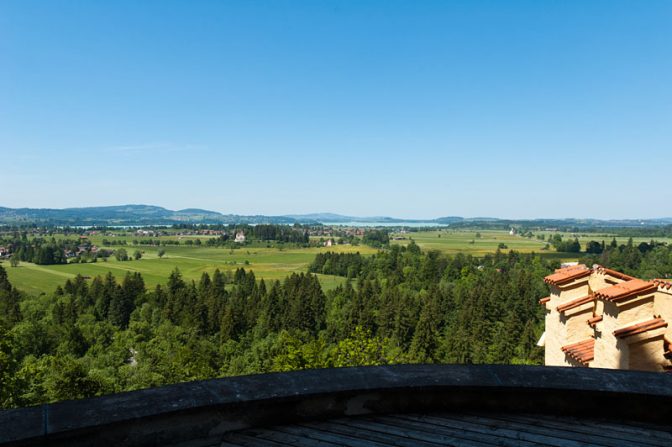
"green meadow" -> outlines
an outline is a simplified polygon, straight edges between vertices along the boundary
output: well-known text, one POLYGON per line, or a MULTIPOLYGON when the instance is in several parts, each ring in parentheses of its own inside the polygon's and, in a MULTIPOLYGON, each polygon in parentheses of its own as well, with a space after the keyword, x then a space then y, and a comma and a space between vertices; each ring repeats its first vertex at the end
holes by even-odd
MULTIPOLYGON (((412 240, 423 249, 430 250, 437 250, 449 254, 465 253, 475 256, 482 256, 496 251, 499 245, 503 243, 507 248, 501 251, 515 250, 526 253, 535 252, 545 257, 569 261, 578 259, 577 253, 558 253, 552 248, 544 250, 548 238, 554 234, 561 234, 564 240, 577 237, 584 250, 587 242, 593 240, 609 244, 614 236, 609 234, 552 232, 546 231, 536 233, 533 237, 529 238, 518 235, 510 235, 508 231, 498 230, 459 230, 441 229, 437 230, 403 233, 393 233, 391 243, 405 245, 412 240), (536 238, 536 234, 544 234, 546 240, 542 241, 536 238), (401 240, 394 240, 395 236, 406 238, 401 240)), ((633 243, 650 242, 652 238, 640 237, 642 238, 633 238, 633 243)), ((628 242, 629 237, 616 237, 617 242, 622 245, 628 242)), ((672 243, 672 238, 654 238, 660 242, 672 243)))
POLYGON ((445 253, 452 254, 462 253, 480 256, 496 251, 500 243, 504 243, 507 247, 506 251, 513 250, 524 252, 539 252, 545 246, 545 242, 511 235, 506 231, 474 231, 441 229, 433 231, 410 232, 405 234, 393 233, 390 238, 405 237, 401 240, 391 240, 392 244, 406 245, 412 240, 423 249, 430 250, 438 250, 445 253), (476 237, 478 232, 481 237, 476 237))
MULTIPOLYGON (((141 245, 112 246, 107 248, 111 249, 124 248, 131 257, 136 249, 143 253, 142 259, 120 262, 113 257, 93 263, 53 265, 39 265, 23 262, 17 267, 10 267, 8 262, 3 262, 13 284, 23 291, 35 294, 51 292, 59 285, 79 274, 90 278, 110 272, 120 280, 128 272, 141 272, 148 288, 165 283, 169 275, 175 268, 179 269, 185 279, 198 281, 203 272, 213 273, 216 269, 227 272, 242 268, 254 271, 257 278, 269 281, 281 280, 291 273, 305 272, 317 253, 329 251, 348 252, 359 252, 364 255, 371 255, 378 250, 367 246, 337 245, 330 247, 280 247, 262 243, 253 243, 236 249, 190 245, 170 245, 162 247, 167 253, 160 259, 157 254, 159 247, 141 245)), ((545 249, 546 241, 514 235, 502 230, 464 230, 436 229, 438 230, 391 234, 391 244, 406 245, 412 240, 424 250, 437 250, 449 254, 463 253, 478 256, 496 252, 500 244, 507 246, 503 251, 514 250, 526 253, 535 252, 544 257, 567 261, 578 260, 576 253, 558 253, 553 248, 545 249), (393 240, 397 237, 405 238, 400 240, 393 240)), ((578 237, 582 247, 591 240, 610 242, 614 235, 606 234, 579 234, 561 233, 564 239, 578 237)), ((331 289, 342 283, 344 278, 328 275, 318 275, 325 289, 331 289)), ((188 239, 205 241, 209 236, 180 237, 172 236, 161 236, 161 240, 178 240, 183 244, 188 239)), ((90 241, 102 248, 103 236, 91 236, 90 241)), ((128 234, 117 238, 126 240, 129 244, 135 239, 143 238, 128 234)), ((634 238, 634 243, 649 242, 651 238, 634 238)), ((628 237, 616 237, 619 244, 627 242, 628 237)), ((659 238, 657 240, 670 243, 671 239, 659 238)), ((543 232, 547 239, 552 232, 543 232)), ((106 237, 112 241, 115 237, 106 237)))
MULTIPOLYGON (((233 250, 228 248, 196 246, 169 246, 163 247, 167 253, 160 259, 157 254, 159 247, 130 245, 121 247, 108 247, 111 249, 124 248, 131 256, 136 249, 144 253, 142 259, 120 262, 111 257, 105 262, 99 259, 96 263, 49 265, 37 265, 22 261, 18 267, 10 267, 8 262, 3 263, 11 282, 19 289, 29 293, 50 293, 69 278, 73 278, 78 274, 89 277, 111 273, 120 280, 128 272, 141 272, 147 286, 151 288, 158 284, 164 284, 172 271, 177 267, 185 279, 198 281, 203 272, 213 273, 216 269, 223 271, 234 271, 239 268, 254 271, 258 279, 271 280, 280 280, 292 273, 305 272, 317 253, 326 251, 351 252, 359 252, 365 255, 376 253, 375 249, 365 246, 356 246, 344 245, 331 247, 291 248, 276 248, 247 246, 233 250)), ((327 289, 335 287, 343 282, 343 278, 329 275, 319 275, 322 285, 327 289)))

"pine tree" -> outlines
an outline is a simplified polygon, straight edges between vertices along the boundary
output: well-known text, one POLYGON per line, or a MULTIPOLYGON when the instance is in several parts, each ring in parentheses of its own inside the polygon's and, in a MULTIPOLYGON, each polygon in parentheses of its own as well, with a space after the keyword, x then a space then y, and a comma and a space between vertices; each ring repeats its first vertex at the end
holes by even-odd
POLYGON ((6 272, 2 266, 0 266, 0 329, 3 327, 8 329, 10 328, 21 320, 20 303, 21 296, 20 292, 11 285, 6 272))
POLYGON ((436 359, 436 354, 439 344, 439 329, 440 317, 438 311, 438 306, 435 297, 431 296, 426 299, 419 317, 411 344, 410 353, 411 358, 417 362, 434 362, 436 359))
MULTIPOLYGON (((16 372, 19 367, 19 363, 13 351, 10 338, 6 331, 0 325, 0 408, 8 408, 17 405, 19 391, 17 385, 17 377, 16 372)), ((0 267, 0 284, 2 281, 2 267, 0 267)))

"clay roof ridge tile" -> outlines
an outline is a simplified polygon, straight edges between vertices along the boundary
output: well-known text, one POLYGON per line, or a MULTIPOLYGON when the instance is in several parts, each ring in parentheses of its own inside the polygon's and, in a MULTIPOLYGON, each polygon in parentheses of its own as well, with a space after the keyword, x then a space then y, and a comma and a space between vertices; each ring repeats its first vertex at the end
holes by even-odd
POLYGON ((628 280, 637 279, 634 277, 612 269, 610 269, 600 265, 595 265, 592 270, 597 273, 603 275, 610 275, 615 277, 621 279, 628 281, 628 280))
POLYGON ((578 298, 560 305, 556 308, 558 312, 563 312, 594 301, 595 299, 595 295, 596 294, 592 293, 586 296, 578 298))
POLYGON ((651 292, 658 287, 652 282, 636 278, 631 280, 600 289, 595 292, 596 297, 602 299, 610 301, 616 301, 646 293, 651 292))
POLYGON ((579 264, 579 265, 567 267, 555 270, 553 274, 549 275, 544 278, 544 282, 548 284, 557 285, 561 285, 570 281, 584 277, 590 275, 592 272, 592 270, 588 268, 583 264, 579 264))
POLYGON ((564 346, 560 349, 569 357, 586 366, 590 361, 594 359, 594 352, 595 338, 588 338, 590 339, 583 340, 579 342, 564 346))
POLYGON ((600 322, 603 320, 603 315, 597 315, 587 320, 588 325, 592 327, 594 327, 600 322))
POLYGON ((669 282, 672 280, 660 279, 654 279, 650 281, 655 284, 658 287, 668 290, 672 287, 672 282, 669 282))
POLYGON ((618 329, 613 332, 614 336, 621 338, 624 338, 642 333, 652 330, 668 326, 667 322, 659 316, 643 322, 632 324, 628 326, 618 329))

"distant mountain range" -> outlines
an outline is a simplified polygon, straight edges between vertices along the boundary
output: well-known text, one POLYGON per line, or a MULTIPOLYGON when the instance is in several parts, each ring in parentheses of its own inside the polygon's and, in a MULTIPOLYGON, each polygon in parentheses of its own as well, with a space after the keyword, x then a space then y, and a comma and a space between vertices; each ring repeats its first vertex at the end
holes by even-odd
POLYGON ((331 223, 335 224, 358 223, 370 225, 378 223, 385 225, 448 225, 463 226, 475 223, 503 226, 514 225, 535 225, 551 227, 565 227, 569 226, 586 227, 657 226, 672 224, 672 218, 611 220, 585 219, 548 219, 512 220, 487 217, 465 218, 457 216, 450 216, 433 219, 403 219, 384 216, 366 217, 347 216, 330 213, 319 213, 277 216, 224 214, 213 211, 192 208, 175 211, 156 206, 146 205, 113 206, 53 209, 20 208, 16 209, 0 207, 0 224, 9 225, 21 225, 102 226, 169 225, 184 223, 199 224, 260 224, 264 223, 285 224, 299 223, 304 224, 331 223))

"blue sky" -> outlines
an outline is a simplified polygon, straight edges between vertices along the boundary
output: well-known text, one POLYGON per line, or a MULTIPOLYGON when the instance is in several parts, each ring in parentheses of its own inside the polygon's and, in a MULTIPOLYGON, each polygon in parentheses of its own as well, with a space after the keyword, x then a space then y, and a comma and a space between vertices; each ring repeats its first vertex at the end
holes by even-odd
POLYGON ((668 1, 239 1, 2 1, 0 12, 0 206, 57 207, 144 203, 175 209, 197 207, 239 214, 280 214, 330 211, 344 214, 413 217, 463 216, 632 218, 671 215, 672 184, 669 169, 672 142, 672 3, 668 1))

